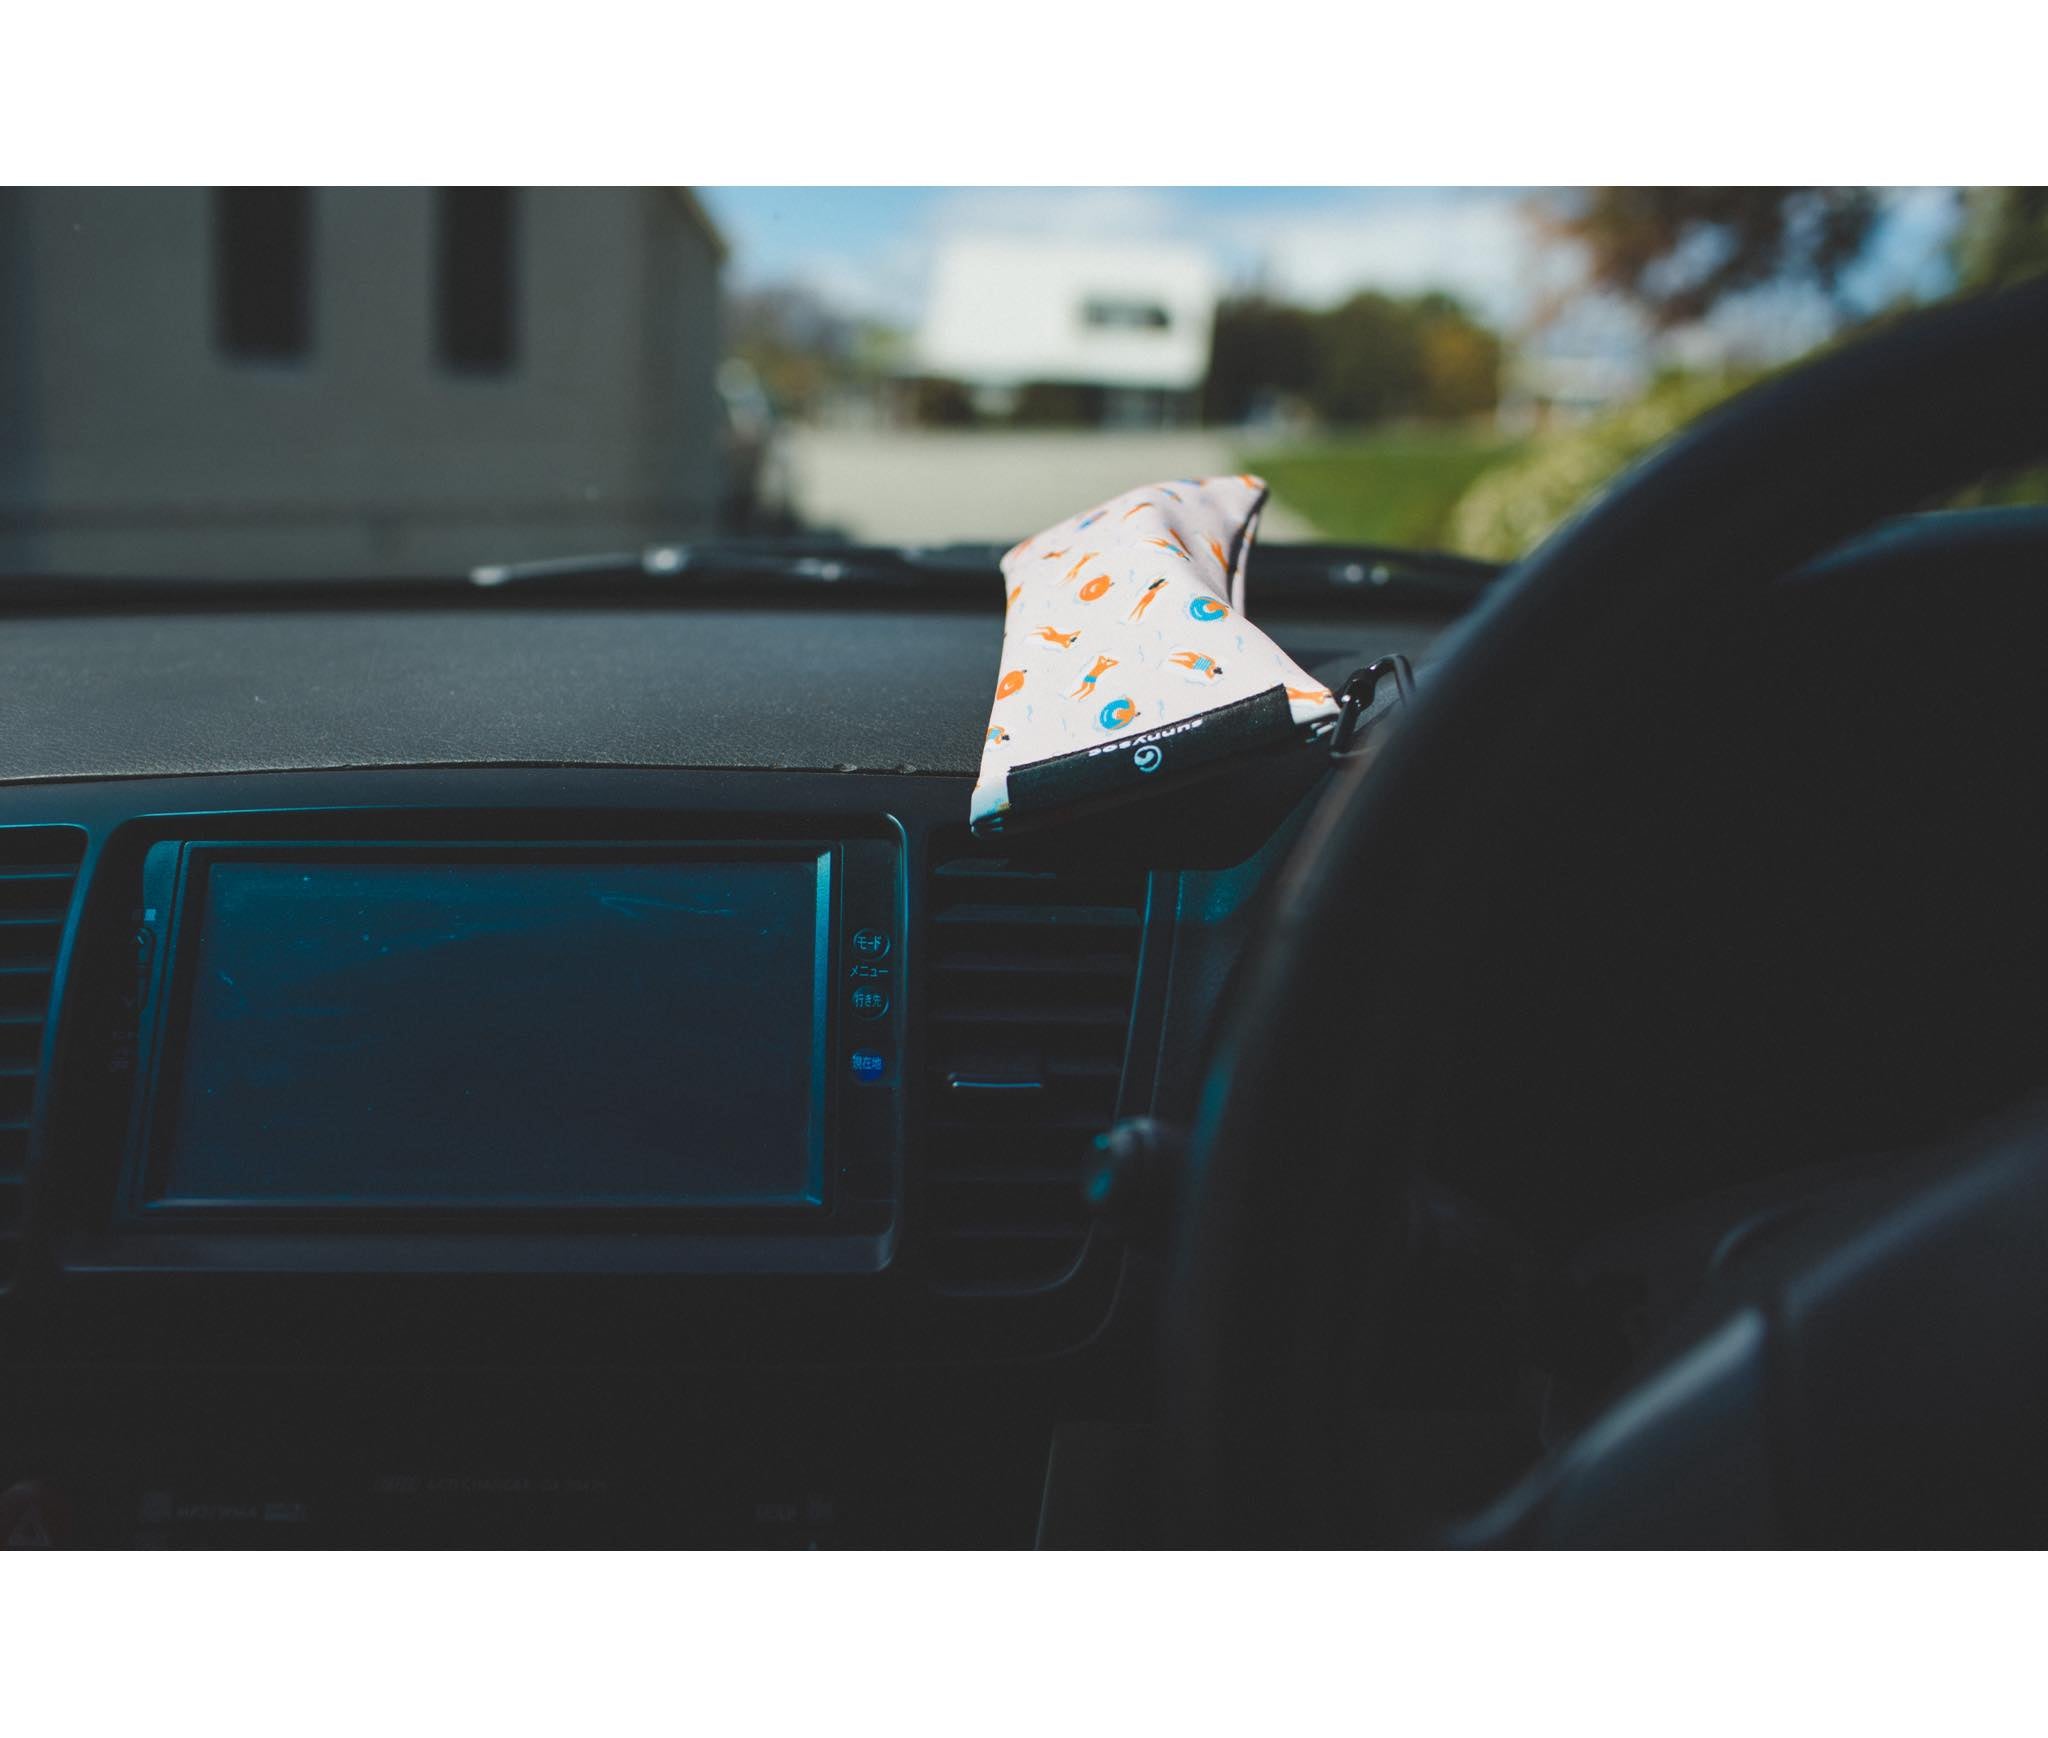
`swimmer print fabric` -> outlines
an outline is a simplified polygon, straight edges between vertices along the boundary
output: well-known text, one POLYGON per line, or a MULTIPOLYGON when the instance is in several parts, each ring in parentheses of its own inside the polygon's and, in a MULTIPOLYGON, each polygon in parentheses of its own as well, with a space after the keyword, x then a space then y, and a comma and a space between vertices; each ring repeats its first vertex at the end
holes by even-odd
POLYGON ((1141 774, 1245 744, 1255 716, 1260 735, 1311 734, 1338 716, 1334 696, 1243 616, 1244 570, 1267 488, 1259 478, 1242 475, 1173 481, 1137 488, 1014 546, 1001 561, 1007 603, 1001 664, 970 815, 978 832, 999 831, 1010 814, 1021 825, 1025 790, 1072 792, 1074 779, 1016 778, 1071 759, 1084 771, 1092 761, 1141 774), (1231 726, 1205 728, 1212 713, 1231 726))

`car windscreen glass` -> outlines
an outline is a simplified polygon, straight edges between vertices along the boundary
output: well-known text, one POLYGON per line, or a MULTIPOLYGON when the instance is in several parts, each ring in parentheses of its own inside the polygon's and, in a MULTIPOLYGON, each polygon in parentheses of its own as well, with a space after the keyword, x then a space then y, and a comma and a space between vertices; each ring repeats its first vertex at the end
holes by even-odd
MULTIPOLYGON (((2040 256, 2048 205, 2035 189, 1177 188, 1162 189, 173 187, 0 189, 0 577, 243 580, 429 579, 681 545, 989 546, 996 549, 1143 482, 1250 472, 1271 485, 1261 539, 1516 559, 1605 477, 1733 391, 1895 308, 2009 277, 2040 256)), ((1990 498, 2039 496, 2026 479, 1990 498)))

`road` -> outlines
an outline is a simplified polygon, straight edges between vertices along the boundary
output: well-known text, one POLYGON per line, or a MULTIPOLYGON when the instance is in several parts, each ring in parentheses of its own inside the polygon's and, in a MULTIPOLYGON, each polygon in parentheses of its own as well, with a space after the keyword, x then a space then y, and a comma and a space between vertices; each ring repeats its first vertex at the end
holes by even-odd
MULTIPOLYGON (((793 504, 806 523, 866 542, 1014 541, 1127 489, 1163 479, 1232 472, 1239 464, 1231 436, 1204 431, 1115 432, 792 429, 784 439, 793 504)), ((1314 539, 1316 532, 1296 514, 1269 505, 1260 535, 1278 541, 1314 539)))

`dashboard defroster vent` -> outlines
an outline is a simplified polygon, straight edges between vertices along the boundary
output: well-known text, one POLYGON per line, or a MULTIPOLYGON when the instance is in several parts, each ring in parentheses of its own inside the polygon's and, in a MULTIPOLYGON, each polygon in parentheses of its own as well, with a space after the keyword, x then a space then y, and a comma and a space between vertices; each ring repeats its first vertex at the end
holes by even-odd
POLYGON ((1055 1284, 1079 1261, 1089 1226, 1083 1188, 1094 1157, 1092 1138, 1114 1121, 1129 1035, 1146 907, 1147 878, 1142 871, 1057 868, 966 851, 936 861, 929 885, 925 971, 929 1080, 923 1189, 929 1261, 940 1288, 966 1292, 1024 1292, 1055 1284))
POLYGON ((85 844, 85 832, 70 826, 0 827, 0 1292, 10 1287, 18 1270, 25 1224, 28 1155, 45 1026, 49 1013, 59 946, 85 844))

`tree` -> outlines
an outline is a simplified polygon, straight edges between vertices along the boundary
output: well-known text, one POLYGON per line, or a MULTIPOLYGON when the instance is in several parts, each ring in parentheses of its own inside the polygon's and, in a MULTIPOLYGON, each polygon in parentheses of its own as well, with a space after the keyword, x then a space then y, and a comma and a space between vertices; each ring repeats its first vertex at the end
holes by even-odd
POLYGON ((1592 283, 1635 301, 1658 326, 1669 327, 1700 319, 1730 295, 1774 283, 1801 283, 1836 296, 1844 273, 1863 253, 1879 210, 1874 191, 1863 188, 1668 188, 1610 187, 1584 189, 1547 208, 1548 227, 1585 248, 1592 283))
POLYGON ((1394 419, 1451 420, 1490 410, 1497 401, 1501 350, 1498 336, 1474 320, 1455 298, 1438 292, 1408 299, 1364 291, 1317 318, 1318 366, 1309 398, 1321 416, 1331 423, 1361 426, 1394 419))
POLYGON ((1203 416, 1210 422, 1238 423, 1275 395, 1304 395, 1315 378, 1317 359, 1315 319, 1308 311, 1259 296, 1226 300, 1217 309, 1213 331, 1211 361, 1203 392, 1203 416))
POLYGON ((1959 278, 1966 287, 1992 287, 2048 269, 2048 188, 2040 187, 1968 188, 1963 198, 1963 222, 1957 238, 1956 263, 1959 278))
POLYGON ((1488 411, 1497 402, 1501 347, 1498 336, 1478 322, 1452 297, 1438 293, 1403 299, 1368 290, 1327 311, 1311 311, 1260 297, 1227 302, 1219 310, 1203 409, 1211 421, 1239 422, 1263 401, 1282 395, 1302 398, 1328 423, 1359 426, 1400 418, 1446 421, 1488 411))
POLYGON ((1378 292, 1361 292, 1322 316, 1318 323, 1320 364, 1310 399, 1326 422, 1365 426, 1413 412, 1420 395, 1423 371, 1421 335, 1413 306, 1378 292))
POLYGON ((882 337, 834 311, 812 291, 798 286, 773 285, 735 295, 727 301, 727 343, 731 354, 749 363, 779 411, 790 414, 810 414, 835 390, 873 376, 874 359, 881 354, 882 337))
POLYGON ((1470 417, 1493 410, 1498 404, 1503 345, 1497 334, 1469 317, 1461 305, 1448 296, 1431 296, 1419 303, 1422 380, 1417 414, 1429 419, 1448 420, 1470 417))

